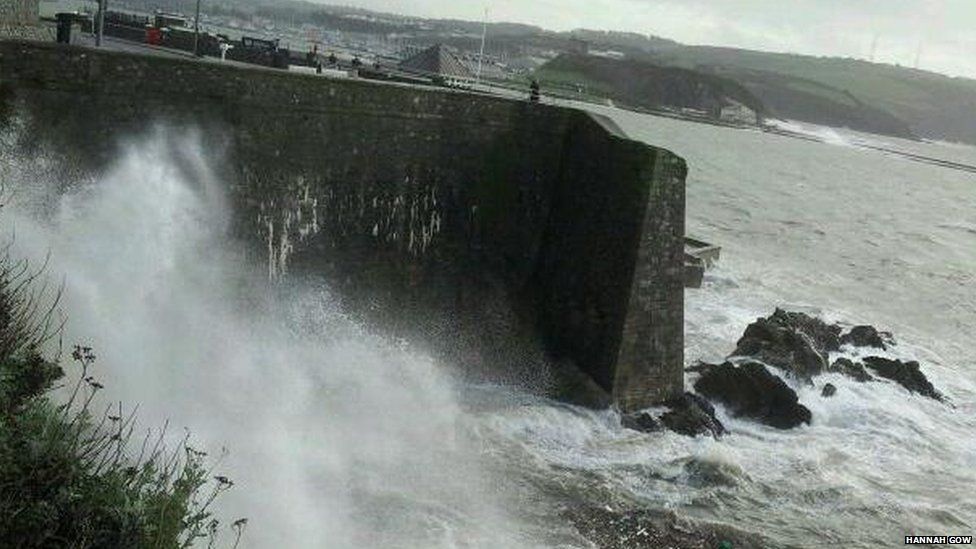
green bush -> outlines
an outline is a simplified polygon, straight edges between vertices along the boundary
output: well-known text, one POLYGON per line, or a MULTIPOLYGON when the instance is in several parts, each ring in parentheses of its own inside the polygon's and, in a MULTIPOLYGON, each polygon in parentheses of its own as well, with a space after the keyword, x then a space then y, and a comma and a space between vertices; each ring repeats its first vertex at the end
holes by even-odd
MULTIPOLYGON (((233 485, 227 478, 213 475, 205 466, 205 454, 192 448, 185 437, 178 449, 168 451, 163 443, 166 429, 144 435, 138 447, 131 443, 135 429, 135 414, 123 414, 121 403, 97 413, 92 410, 101 385, 90 373, 96 357, 89 347, 75 347, 71 357, 77 371, 69 377, 59 365, 44 359, 38 349, 60 331, 60 324, 53 322, 57 299, 51 307, 39 308, 45 290, 34 291, 37 274, 29 271, 25 262, 13 262, 5 250, 0 256, 0 545, 6 547, 169 548, 216 543, 219 527, 210 510, 215 499, 233 485), (60 404, 50 392, 70 378, 62 388, 71 396, 60 404)), ((232 525, 237 546, 247 521, 243 518, 232 525)))

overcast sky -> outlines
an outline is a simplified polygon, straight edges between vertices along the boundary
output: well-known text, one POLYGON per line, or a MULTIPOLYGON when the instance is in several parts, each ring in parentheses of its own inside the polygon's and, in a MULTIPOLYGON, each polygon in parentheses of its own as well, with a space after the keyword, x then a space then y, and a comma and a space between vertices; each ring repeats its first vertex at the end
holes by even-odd
POLYGON ((876 61, 913 66, 921 43, 920 68, 976 78, 976 0, 330 0, 316 0, 325 3, 339 3, 390 12, 428 17, 480 20, 487 5, 490 20, 530 23, 554 30, 581 28, 624 30, 657 35, 686 43, 728 46, 819 55, 870 58, 873 40, 877 36, 876 61))

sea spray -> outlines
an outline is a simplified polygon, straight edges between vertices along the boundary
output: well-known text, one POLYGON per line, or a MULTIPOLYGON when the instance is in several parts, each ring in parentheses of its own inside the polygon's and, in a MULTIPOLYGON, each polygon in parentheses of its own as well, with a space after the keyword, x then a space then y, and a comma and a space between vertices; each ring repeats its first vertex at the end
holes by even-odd
POLYGON ((32 162, 4 150, 13 199, 1 216, 5 232, 16 233, 15 252, 38 261, 49 253, 48 277, 64 280, 65 341, 91 344, 99 355, 95 373, 107 385, 102 399, 138 405, 142 426, 161 426, 167 419, 179 438, 188 427, 195 442, 216 456, 228 449, 218 468, 237 483, 219 506, 222 521, 248 516, 248 547, 507 547, 520 545, 518 527, 508 513, 506 485, 481 466, 480 449, 462 427, 455 386, 444 368, 423 355, 373 333, 345 316, 327 287, 293 281, 271 284, 228 235, 230 214, 216 166, 221 160, 199 134, 158 130, 127 145, 106 172, 81 181, 45 181, 32 162))

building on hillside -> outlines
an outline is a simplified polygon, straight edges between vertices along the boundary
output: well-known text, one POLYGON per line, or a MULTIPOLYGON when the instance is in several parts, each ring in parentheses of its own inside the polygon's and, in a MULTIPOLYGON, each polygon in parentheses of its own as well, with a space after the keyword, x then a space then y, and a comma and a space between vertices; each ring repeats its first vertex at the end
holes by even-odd
POLYGON ((443 44, 437 44, 410 57, 400 63, 399 69, 405 72, 432 78, 450 86, 460 86, 467 85, 475 79, 475 75, 460 59, 456 54, 443 44))
POLYGON ((720 113, 720 120, 733 124, 737 124, 755 126, 759 124, 759 116, 757 112, 743 104, 737 101, 727 98, 728 104, 722 107, 720 113))
POLYGON ((0 0, 0 38, 26 39, 33 40, 51 40, 53 36, 51 29, 40 25, 39 12, 39 0, 0 0))
POLYGON ((588 55, 609 59, 618 60, 622 60, 626 58, 626 53, 614 50, 590 50, 588 55))

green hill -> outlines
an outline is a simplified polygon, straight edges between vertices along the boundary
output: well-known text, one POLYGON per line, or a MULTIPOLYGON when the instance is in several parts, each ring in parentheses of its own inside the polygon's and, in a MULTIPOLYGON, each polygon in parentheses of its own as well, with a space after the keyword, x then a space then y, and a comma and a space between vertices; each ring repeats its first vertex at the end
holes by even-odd
POLYGON ((586 95, 606 97, 629 106, 653 109, 667 108, 674 109, 695 109, 705 112, 717 119, 723 107, 735 103, 743 104, 761 116, 767 111, 762 101, 742 85, 731 79, 716 75, 677 67, 668 67, 632 59, 617 59, 575 54, 563 54, 539 68, 535 75, 545 89, 563 89, 574 90, 586 95))
POLYGON ((976 80, 950 77, 935 73, 903 67, 843 58, 828 58, 711 47, 680 46, 645 52, 644 58, 659 63, 707 71, 736 79, 756 94, 778 115, 821 124, 846 126, 899 136, 896 121, 901 121, 917 136, 976 144, 976 80), (875 112, 867 124, 842 106, 862 106, 865 113, 875 112), (892 118, 886 122, 880 113, 887 113, 892 118), (889 124, 896 124, 894 128, 884 129, 889 124))

